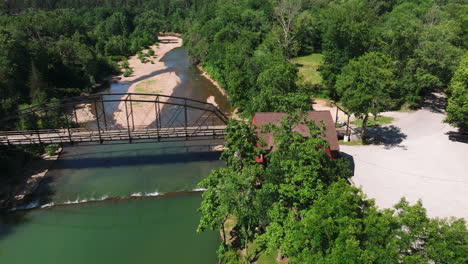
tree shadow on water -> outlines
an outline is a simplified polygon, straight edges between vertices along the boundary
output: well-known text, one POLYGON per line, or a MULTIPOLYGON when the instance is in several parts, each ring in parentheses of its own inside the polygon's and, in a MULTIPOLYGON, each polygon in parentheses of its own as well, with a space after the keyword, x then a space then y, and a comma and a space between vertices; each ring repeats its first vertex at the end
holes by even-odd
POLYGON ((206 151, 202 152, 177 153, 169 153, 147 154, 111 157, 93 157, 71 158, 67 159, 67 169, 103 168, 118 167, 122 167, 152 165, 175 164, 204 161, 209 162, 215 162, 220 160, 221 152, 217 151, 206 151))
MULTIPOLYGON (((54 180, 52 176, 45 176, 41 181, 36 189, 22 200, 16 201, 10 198, 10 202, 3 208, 1 208, 0 215, 0 241, 15 233, 15 231, 31 221, 31 211, 40 210, 41 206, 52 201, 52 197, 55 193, 51 187, 51 184, 54 180)), ((55 168, 56 163, 54 163, 49 170, 50 171, 55 168)))
POLYGON ((365 144, 385 145, 383 146, 387 149, 397 147, 406 149, 406 146, 400 144, 407 138, 407 135, 402 132, 401 133, 401 129, 393 125, 387 126, 381 126, 369 127, 366 132, 367 136, 366 137, 365 144))
POLYGON ((28 211, 16 211, 12 212, 1 212, 0 215, 0 241, 4 239, 8 236, 14 233, 16 229, 20 227, 20 226, 29 222, 30 221, 28 217, 28 211))

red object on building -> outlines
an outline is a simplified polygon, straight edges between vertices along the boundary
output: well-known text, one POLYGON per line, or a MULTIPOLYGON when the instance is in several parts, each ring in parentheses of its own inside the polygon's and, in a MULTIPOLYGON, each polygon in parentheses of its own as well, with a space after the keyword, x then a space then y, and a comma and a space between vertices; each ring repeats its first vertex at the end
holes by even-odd
MULTIPOLYGON (((331 160, 339 156, 339 144, 334 122, 330 111, 309 111, 307 114, 307 120, 311 121, 313 120, 317 126, 321 126, 321 121, 323 121, 325 125, 325 140, 329 143, 330 147, 324 148, 331 160)), ((279 125, 282 119, 287 113, 259 112, 257 112, 254 116, 252 120, 255 125, 260 126, 268 124, 272 124, 279 125)), ((258 129, 258 136, 265 141, 267 145, 264 149, 268 152, 274 151, 275 145, 274 147, 273 133, 261 133, 258 129)), ((298 124, 293 129, 293 131, 297 132, 306 137, 310 136, 309 129, 306 124, 298 124)), ((262 154, 260 157, 256 157, 256 161, 260 163, 264 163, 264 158, 262 154)))

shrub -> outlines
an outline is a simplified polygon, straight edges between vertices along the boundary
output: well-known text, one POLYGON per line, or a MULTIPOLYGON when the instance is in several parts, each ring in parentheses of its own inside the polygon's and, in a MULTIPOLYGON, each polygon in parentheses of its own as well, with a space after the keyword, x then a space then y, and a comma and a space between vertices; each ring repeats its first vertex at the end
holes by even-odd
POLYGON ((128 60, 124 60, 121 65, 122 68, 124 69, 128 69, 129 68, 129 64, 128 60))
POLYGON ((58 149, 59 149, 59 145, 57 144, 49 144, 51 145, 47 145, 45 148, 46 153, 50 156, 51 156, 55 155, 58 149))
POLYGON ((139 53, 137 57, 138 57, 138 58, 142 63, 146 63, 146 58, 145 54, 139 53))
POLYGON ((124 71, 123 75, 124 77, 128 77, 132 75, 133 73, 133 69, 129 68, 128 68, 124 71))

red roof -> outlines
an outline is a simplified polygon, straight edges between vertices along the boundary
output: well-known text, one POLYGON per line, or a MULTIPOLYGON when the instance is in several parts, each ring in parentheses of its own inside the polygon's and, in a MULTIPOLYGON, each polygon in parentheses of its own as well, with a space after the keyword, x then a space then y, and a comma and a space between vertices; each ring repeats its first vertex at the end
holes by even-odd
MULTIPOLYGON (((311 120, 315 121, 315 125, 321 126, 321 121, 325 122, 325 140, 329 142, 331 151, 339 151, 338 139, 334 123, 330 111, 309 111, 307 114, 307 120, 311 121, 311 120)), ((287 114, 285 113, 261 112, 257 112, 253 118, 253 123, 258 126, 260 126, 272 123, 273 124, 278 125, 283 117, 287 114)), ((270 133, 260 133, 259 137, 265 141, 267 145, 266 148, 268 150, 274 150, 274 144, 273 135, 270 131, 270 133)), ((293 129, 293 131, 297 132, 306 137, 310 136, 309 129, 306 124, 297 124, 293 129)))

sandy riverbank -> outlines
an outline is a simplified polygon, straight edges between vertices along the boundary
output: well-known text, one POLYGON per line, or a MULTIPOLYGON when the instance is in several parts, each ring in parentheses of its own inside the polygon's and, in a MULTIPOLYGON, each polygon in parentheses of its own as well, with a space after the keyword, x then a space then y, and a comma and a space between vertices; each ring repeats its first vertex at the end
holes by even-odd
MULTIPOLYGON (((136 55, 129 58, 129 64, 134 72, 131 76, 125 77, 120 74, 120 82, 125 83, 130 85, 128 93, 143 93, 152 94, 171 95, 176 87, 181 81, 176 72, 168 68, 161 60, 168 52, 176 48, 181 47, 183 43, 181 37, 171 36, 160 36, 158 45, 151 46, 150 49, 154 49, 154 56, 148 58, 146 63, 141 62, 136 55)), ((143 103, 133 102, 131 106, 134 112, 134 124, 136 127, 141 126, 147 126, 155 121, 156 114, 153 103, 143 103)), ((114 114, 115 124, 119 125, 126 126, 125 109, 125 102, 121 102, 114 114)), ((149 99, 145 96, 132 96, 132 99, 149 99)), ((159 101, 166 101, 166 98, 161 97, 159 101)), ((143 50, 144 54, 149 50, 143 50)))

